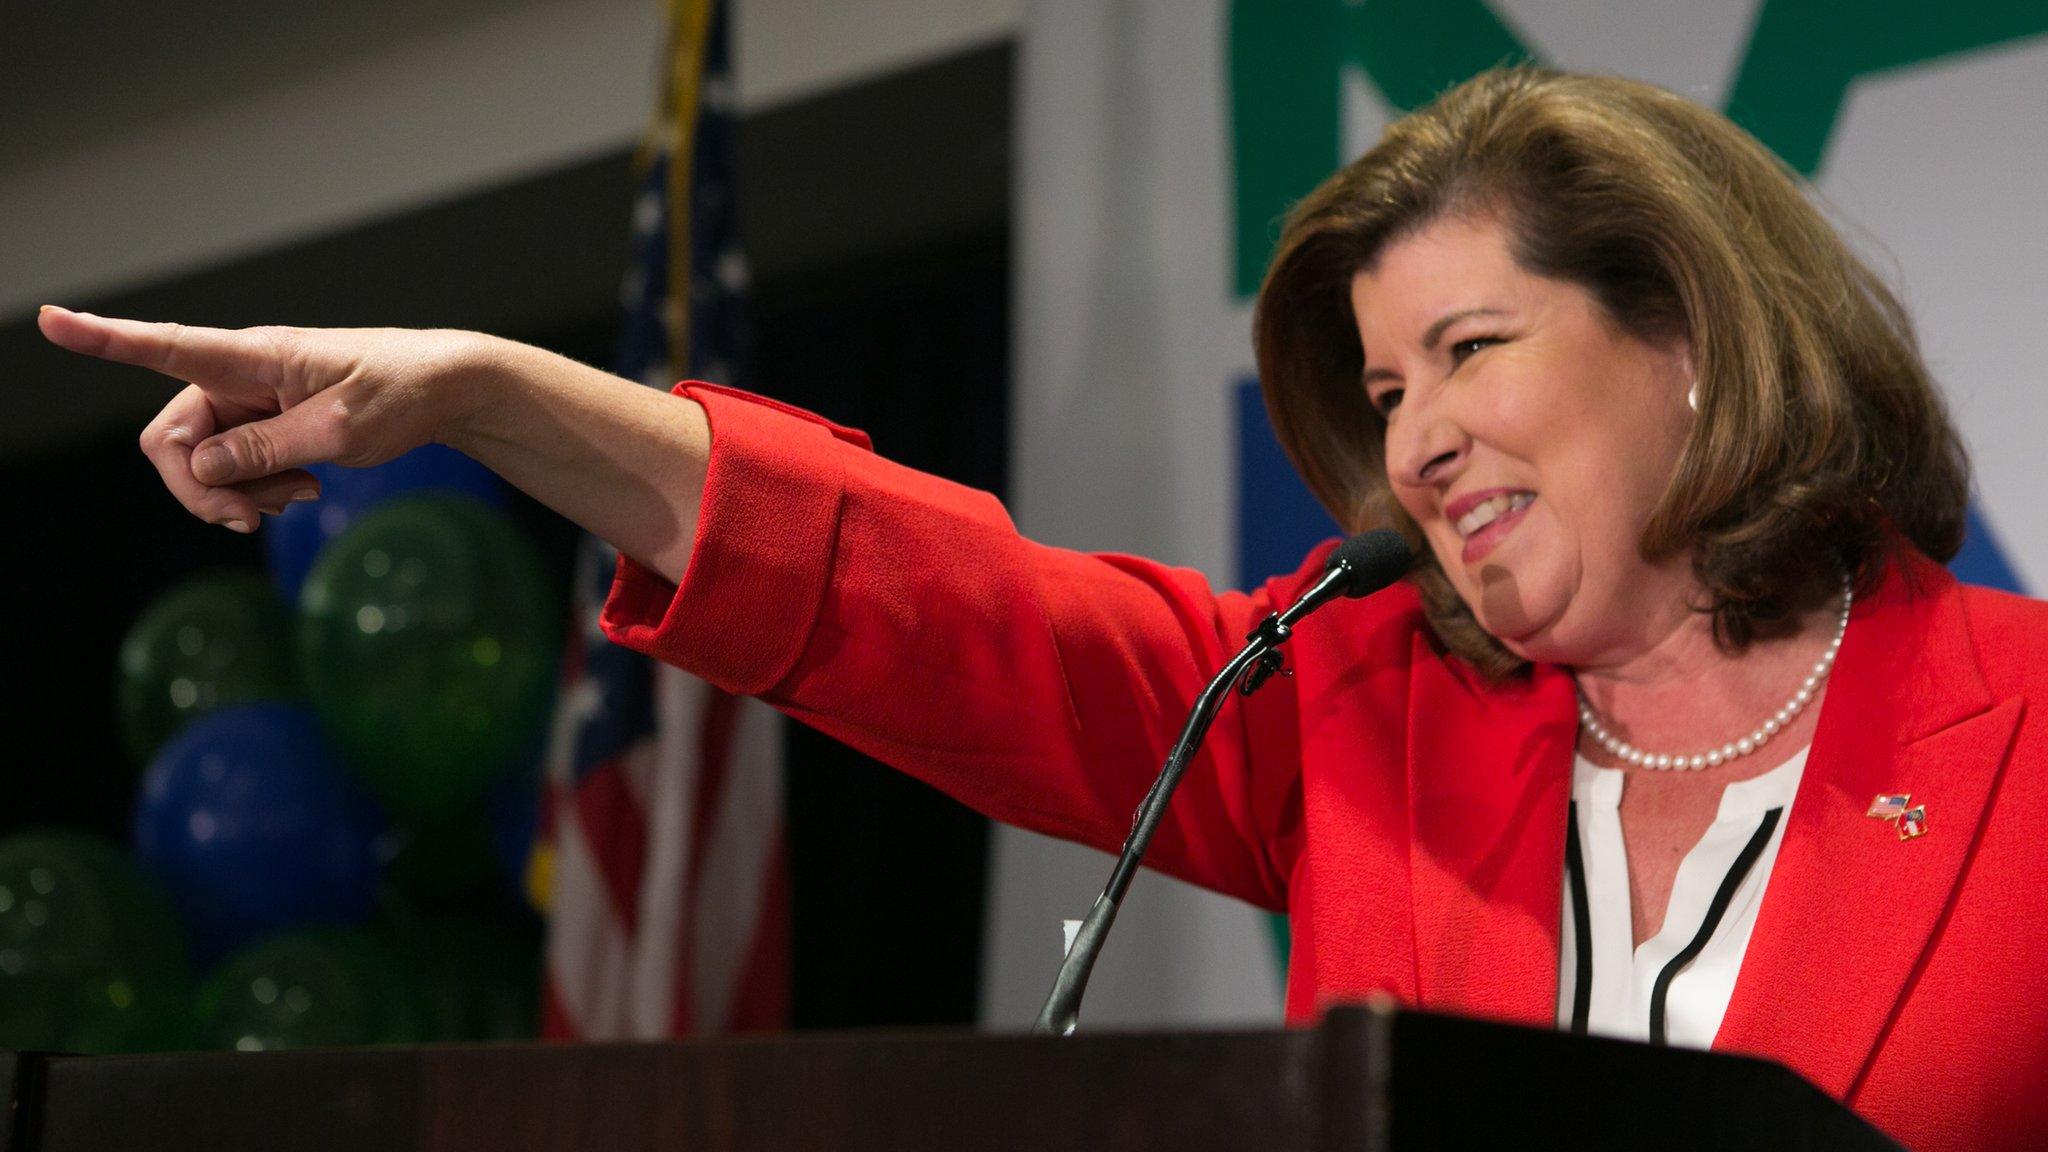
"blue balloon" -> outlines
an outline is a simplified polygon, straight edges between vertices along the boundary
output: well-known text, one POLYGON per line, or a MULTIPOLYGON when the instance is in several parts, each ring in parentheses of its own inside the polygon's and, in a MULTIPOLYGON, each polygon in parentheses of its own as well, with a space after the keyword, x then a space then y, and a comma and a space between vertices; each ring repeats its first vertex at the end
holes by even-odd
POLYGON ((315 501, 291 505, 280 515, 266 518, 262 531, 269 569, 286 604, 296 604, 302 583, 324 545, 347 529, 358 517, 389 498, 432 490, 466 495, 498 508, 505 504, 504 484, 487 468, 445 444, 428 444, 377 467, 357 469, 319 463, 308 468, 321 482, 321 497, 315 501))
POLYGON ((262 703, 228 707, 195 719, 163 747, 144 774, 133 826, 137 856, 173 895, 185 913, 203 960, 216 958, 255 937, 308 923, 355 924, 369 917, 388 825, 383 813, 328 751, 312 711, 297 705, 262 703))

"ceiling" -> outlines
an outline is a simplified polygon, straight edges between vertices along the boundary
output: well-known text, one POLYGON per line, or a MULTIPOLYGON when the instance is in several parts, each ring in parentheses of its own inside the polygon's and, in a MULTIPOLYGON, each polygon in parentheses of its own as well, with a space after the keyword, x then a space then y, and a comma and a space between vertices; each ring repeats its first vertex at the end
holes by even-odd
POLYGON ((39 164, 56 156, 126 136, 228 98, 288 82, 301 74, 393 42, 472 22, 480 15, 516 9, 534 0, 181 0, 172 4, 114 0, 0 0, 0 172, 39 164))

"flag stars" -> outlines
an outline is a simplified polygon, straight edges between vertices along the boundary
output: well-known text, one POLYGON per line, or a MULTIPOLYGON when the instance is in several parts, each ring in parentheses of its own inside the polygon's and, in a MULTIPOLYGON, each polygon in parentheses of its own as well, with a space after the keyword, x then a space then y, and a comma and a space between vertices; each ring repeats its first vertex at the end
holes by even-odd
POLYGON ((742 291, 748 286, 750 279, 749 267, 744 257, 736 247, 728 247, 719 256, 715 272, 719 285, 729 292, 737 293, 742 291))
POLYGON ((636 200, 633 208, 632 225, 635 234, 644 237, 656 235, 661 230, 664 207, 661 196, 652 189, 641 193, 636 200))

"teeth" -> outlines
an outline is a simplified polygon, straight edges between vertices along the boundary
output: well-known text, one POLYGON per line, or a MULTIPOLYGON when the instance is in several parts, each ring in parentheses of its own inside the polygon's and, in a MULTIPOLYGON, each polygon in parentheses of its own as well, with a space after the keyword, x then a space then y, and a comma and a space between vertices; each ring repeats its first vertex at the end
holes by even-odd
POLYGON ((1534 499, 1533 494, 1524 492, 1494 497, 1483 502, 1459 519, 1455 526, 1461 537, 1468 538, 1502 515, 1527 507, 1534 499))

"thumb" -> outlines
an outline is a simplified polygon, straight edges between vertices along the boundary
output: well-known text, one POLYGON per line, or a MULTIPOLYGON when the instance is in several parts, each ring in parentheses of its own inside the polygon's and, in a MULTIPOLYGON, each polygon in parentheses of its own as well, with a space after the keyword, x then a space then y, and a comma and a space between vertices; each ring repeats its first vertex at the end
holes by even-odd
POLYGON ((331 460, 342 453, 340 425, 326 409, 330 406, 315 398, 269 418, 242 424, 201 442, 194 451, 191 468, 195 479, 210 486, 237 484, 266 477, 282 471, 331 460))

